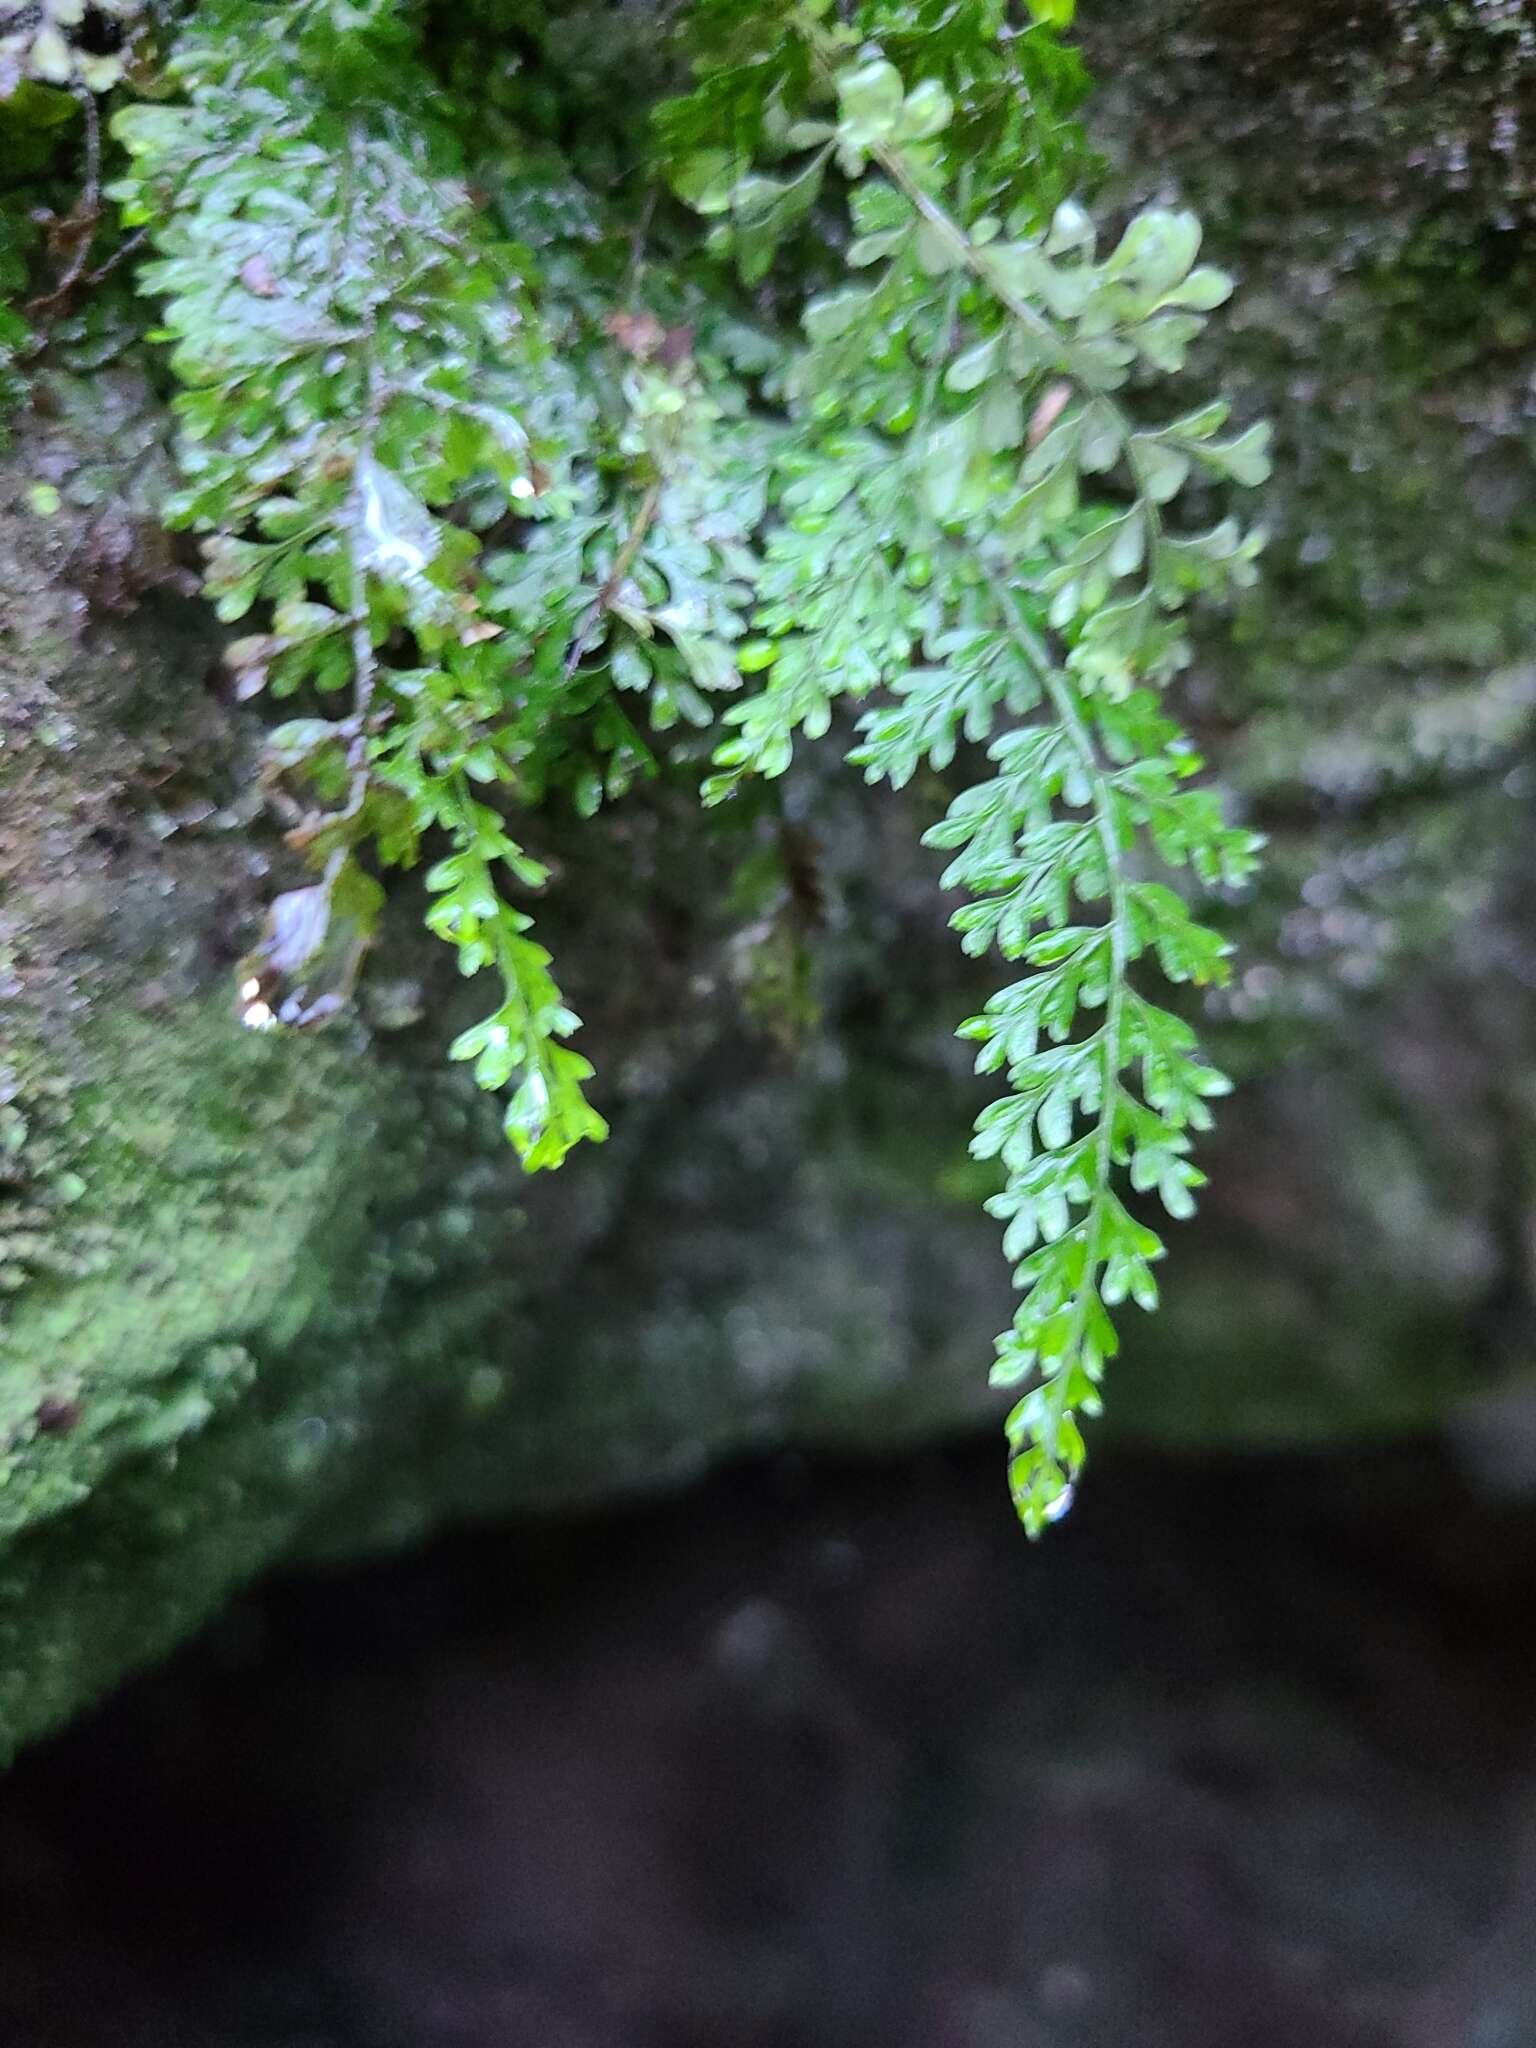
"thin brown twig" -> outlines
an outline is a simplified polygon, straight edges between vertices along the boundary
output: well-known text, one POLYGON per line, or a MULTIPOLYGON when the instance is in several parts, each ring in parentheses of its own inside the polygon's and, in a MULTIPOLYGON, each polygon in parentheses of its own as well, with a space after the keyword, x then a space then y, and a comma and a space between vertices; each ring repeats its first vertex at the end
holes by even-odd
POLYGON ((87 169, 81 191, 67 219, 76 229, 76 245, 64 269, 50 291, 28 303, 24 312, 29 319, 38 319, 66 300, 84 273, 101 217, 100 169, 101 165, 101 142, 100 119, 94 95, 83 85, 75 91, 84 113, 87 169))
MULTIPOLYGON (((379 680, 379 661, 374 647, 367 589, 367 570, 358 559, 354 543, 352 564, 349 627, 354 667, 353 710, 345 757, 350 782, 346 805, 339 818, 350 821, 362 812, 370 787, 368 749, 373 703, 379 680)), ((377 356, 371 346, 366 361, 367 406, 363 430, 354 458, 353 497, 359 492, 359 481, 372 467, 374 441, 387 401, 377 356)), ((356 228, 360 161, 366 149, 360 129, 354 125, 349 134, 352 219, 348 238, 356 228)), ((365 316, 375 316, 369 338, 377 337, 378 291, 373 292, 365 306, 365 316)))
POLYGON ((105 279, 123 262, 135 254, 148 238, 150 229, 146 226, 137 229, 122 242, 107 259, 84 277, 83 282, 87 287, 94 287, 105 279))

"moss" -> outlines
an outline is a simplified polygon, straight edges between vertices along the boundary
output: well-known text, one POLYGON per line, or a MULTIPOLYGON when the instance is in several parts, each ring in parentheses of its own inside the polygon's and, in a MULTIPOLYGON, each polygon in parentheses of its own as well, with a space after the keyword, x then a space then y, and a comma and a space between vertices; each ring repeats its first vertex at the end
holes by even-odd
POLYGON ((0 1537, 78 1502, 121 1461, 197 1428, 240 1391, 240 1376, 224 1369, 224 1343, 299 1325, 332 1278, 320 1253, 320 1228, 350 1178, 358 1180, 372 1128, 366 1069, 333 1050, 273 1042, 239 1030, 222 1003, 166 1023, 108 1010, 76 1049, 78 1076, 58 1109, 69 1130, 68 1173, 79 1198, 50 1225, 29 1282, 10 1297, 0 1395, 0 1537), (92 1250, 90 1270, 81 1271, 71 1248, 85 1242, 92 1250), (60 1403, 70 1404, 67 1428, 56 1419, 60 1403))
POLYGON ((69 1283, 38 1275, 15 1297, 0 1383, 8 1432, 0 1495, 0 1754, 36 1734, 194 1627, 238 1583, 297 1543, 352 1489, 364 1507, 346 1523, 347 1544, 416 1529, 422 1430, 483 1423, 490 1371, 477 1342, 492 1306, 506 1297, 502 1274, 472 1276, 461 1205, 487 1189, 466 1137, 460 1075, 414 1092, 345 1040, 285 1041, 239 1031, 222 999, 158 1024, 113 1011, 85 1048, 72 1102, 86 1212, 111 1219, 110 1255, 99 1271, 69 1283), (374 1512, 381 1497, 395 1504, 394 1520, 374 1512))
POLYGON ((282 1356, 365 1239, 370 1202, 389 1185, 377 1158, 364 1170, 389 1084, 349 1040, 278 1044, 236 1027, 222 967, 260 889, 259 853, 216 819, 242 782, 242 730, 199 684, 212 656, 206 621, 164 594, 124 611, 94 609, 72 578, 89 564, 97 514, 72 504, 46 520, 28 511, 27 480, 74 475, 81 454, 58 425, 33 424, 0 477, 0 980, 0 1279, 0 1749, 45 1726, 208 1610, 232 1578, 274 1554, 279 1529, 302 1514, 308 1495, 290 1478, 242 1506, 241 1457, 254 1470, 282 1408, 282 1356), (199 834, 179 822, 213 815, 199 834), (204 1490, 181 1480, 206 1468, 204 1490))
POLYGON ((12 1044, 0 1069, 0 1338, 9 1326, 8 1300, 39 1275, 49 1274, 66 1281, 87 1275, 103 1256, 99 1229, 79 1220, 74 1212, 87 1186, 78 1169, 78 1135, 71 1112, 71 1091, 67 1077, 51 1070, 45 1057, 12 1044))
POLYGON ((332 1483, 336 1455, 328 1446, 350 1419, 334 1390, 318 1379, 274 1406, 247 1401, 210 1427, 125 1462, 72 1513, 45 1523, 0 1552, 0 1760, 87 1703, 128 1671, 168 1650, 212 1613, 231 1591, 284 1551, 307 1516, 315 1487, 332 1483))

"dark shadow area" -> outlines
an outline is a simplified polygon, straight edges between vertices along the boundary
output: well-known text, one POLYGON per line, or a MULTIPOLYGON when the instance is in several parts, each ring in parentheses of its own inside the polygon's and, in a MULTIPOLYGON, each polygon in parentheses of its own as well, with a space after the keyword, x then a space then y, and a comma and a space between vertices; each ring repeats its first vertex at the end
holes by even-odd
POLYGON ((252 1596, 178 1660, 22 1763, 0 1789, 0 2040, 6 2048, 1088 2048, 1517 2048, 1536 2039, 1536 1510, 1481 1503, 1428 1451, 1200 1465, 1101 1458, 1073 1516, 1036 1549, 1014 1529, 991 1446, 884 1467, 749 1466, 667 1506, 446 1540, 420 1555, 279 1584, 252 1596))

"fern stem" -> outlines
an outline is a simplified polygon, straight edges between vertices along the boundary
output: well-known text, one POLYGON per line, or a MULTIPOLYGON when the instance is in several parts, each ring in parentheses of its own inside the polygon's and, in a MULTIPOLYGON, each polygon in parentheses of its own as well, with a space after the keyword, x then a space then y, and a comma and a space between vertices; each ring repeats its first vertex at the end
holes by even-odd
POLYGON ((925 189, 899 151, 877 143, 870 153, 915 210, 975 276, 982 282, 1007 312, 1049 350, 1053 365, 1078 383, 1093 388, 1097 381, 1081 354, 1038 309, 1020 297, 999 278, 982 245, 976 243, 957 219, 925 189))
MULTIPOLYGON (((367 795, 369 777, 367 750, 368 724, 380 676, 373 641, 368 599, 366 568, 354 544, 349 555, 349 622, 354 671, 352 731, 347 744, 349 790, 344 817, 353 818, 361 812, 367 795)), ((365 412, 353 459, 353 481, 349 497, 350 513, 360 529, 366 520, 361 479, 372 469, 374 437, 384 402, 376 356, 371 346, 372 329, 364 327, 359 338, 366 351, 363 366, 366 394, 365 412)), ((360 197, 359 162, 366 149, 366 139, 357 123, 348 131, 349 205, 349 253, 355 241, 360 197)), ((369 310, 376 308, 374 298, 369 298, 369 310)))
MULTIPOLYGON (((1122 406, 1097 387, 1099 381, 1082 356, 1042 312, 1012 291, 997 275, 983 245, 977 244, 955 216, 930 194, 912 172, 901 151, 877 143, 870 153, 923 219, 944 239, 967 269, 984 284, 1008 314, 1052 351, 1054 367, 1083 387, 1095 390, 1099 401, 1113 410, 1123 445, 1128 445, 1134 424, 1122 406)), ((1163 529, 1159 507, 1149 494, 1138 487, 1135 496, 1145 524, 1147 554, 1149 558, 1163 529)))
MULTIPOLYGON (((1063 1355, 1069 1362, 1076 1358, 1085 1332, 1088 1300, 1103 1262, 1101 1244, 1105 1206, 1113 1178, 1115 1120, 1119 1097, 1120 1046, 1131 955, 1128 888, 1115 818, 1111 784, 1103 769, 1078 693, 1051 657, 1049 648, 1021 613, 1015 594, 994 571, 988 578, 1016 645, 1039 679, 1061 727, 1069 739, 1090 788, 1097 834, 1104 861, 1108 904, 1109 976, 1101 1034, 1103 1045, 1102 1095, 1094 1138, 1094 1187, 1083 1223, 1085 1257, 1082 1281, 1076 1296, 1070 1340, 1063 1355)), ((1066 1374, 1057 1376, 1058 1398, 1053 1405, 1058 1415, 1066 1409, 1066 1374)), ((1045 1447, 1054 1456, 1054 1442, 1045 1447)))
POLYGON ((567 683, 571 680, 585 655, 600 621, 618 595, 655 518, 660 503, 663 481, 659 476, 648 486, 632 526, 617 554, 603 584, 584 617, 573 640, 565 662, 564 676, 567 683))

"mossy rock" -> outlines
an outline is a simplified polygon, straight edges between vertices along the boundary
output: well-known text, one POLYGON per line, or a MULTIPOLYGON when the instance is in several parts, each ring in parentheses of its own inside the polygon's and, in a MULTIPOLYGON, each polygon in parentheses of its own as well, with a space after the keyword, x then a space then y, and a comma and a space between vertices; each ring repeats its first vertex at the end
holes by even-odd
MULTIPOLYGON (((960 1427, 992 1411, 984 1373, 1008 1291, 964 1136, 982 1092, 950 1030, 986 990, 952 946, 920 826, 946 795, 936 782, 893 806, 819 768, 789 787, 827 905, 810 986, 781 951, 763 975, 784 1049, 742 1000, 732 849, 666 791, 581 835, 539 822, 570 878, 540 908, 600 1073, 614 1140, 544 1183, 521 1182, 486 1105, 441 1057, 466 997, 400 900, 359 1018, 327 1035, 279 1041, 239 1030, 228 987, 283 852, 249 802, 254 725, 221 694, 215 641, 153 531, 72 486, 70 419, 28 428, 0 485, 0 851, 0 1315, 0 1750, 34 1735, 176 1640, 269 1562, 412 1539, 444 1517, 556 1506, 680 1481, 734 1450, 785 1441, 871 1447, 960 1427), (28 509, 37 478, 61 489, 58 512, 28 509)), ((1483 1398, 1532 1388, 1529 1246, 1536 1205, 1536 939, 1530 903, 1536 468, 1521 411, 1531 328, 1526 165, 1494 162, 1490 110, 1531 63, 1481 11, 1381 2, 1364 37, 1314 5, 1268 10, 1131 0, 1100 17, 1101 124, 1125 181, 1142 165, 1197 204, 1242 290, 1212 371, 1280 429, 1269 575, 1235 626, 1208 634, 1184 703, 1240 805, 1272 835, 1269 881, 1231 920, 1243 971, 1204 1021, 1244 1083, 1203 1157, 1213 1177, 1200 1221, 1175 1237, 1160 1316, 1130 1329, 1110 1394, 1111 1426, 1186 1443, 1354 1438, 1442 1423, 1483 1398), (1421 150, 1467 176, 1425 177, 1421 150)), ((87 406, 113 422, 143 414, 144 396, 112 386, 87 406)))

